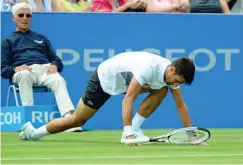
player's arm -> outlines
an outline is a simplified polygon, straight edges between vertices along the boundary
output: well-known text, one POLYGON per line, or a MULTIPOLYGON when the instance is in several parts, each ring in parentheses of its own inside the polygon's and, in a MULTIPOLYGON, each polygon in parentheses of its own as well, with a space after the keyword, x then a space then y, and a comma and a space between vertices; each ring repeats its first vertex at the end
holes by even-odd
POLYGON ((170 90, 172 94, 175 101, 178 112, 181 120, 185 127, 191 127, 192 125, 192 124, 189 112, 187 107, 184 101, 181 90, 180 88, 172 89, 170 87, 170 90))
POLYGON ((132 114, 133 104, 135 100, 139 94, 142 89, 142 87, 139 83, 135 78, 132 78, 132 79, 129 86, 126 94, 123 100, 122 105, 122 114, 123 122, 124 126, 131 126, 132 124, 132 114))

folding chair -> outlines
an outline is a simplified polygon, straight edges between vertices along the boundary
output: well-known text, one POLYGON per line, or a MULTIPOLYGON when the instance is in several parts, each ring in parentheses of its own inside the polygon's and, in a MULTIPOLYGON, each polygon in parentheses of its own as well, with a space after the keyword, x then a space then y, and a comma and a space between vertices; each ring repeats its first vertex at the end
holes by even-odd
MULTIPOLYGON (((19 102, 18 100, 17 93, 19 92, 19 88, 18 83, 11 83, 10 81, 10 84, 8 88, 8 92, 7 97, 6 106, 10 105, 9 104, 10 94, 10 92, 13 92, 14 94, 16 106, 19 106, 19 102)), ((45 86, 35 85, 33 87, 33 92, 51 92, 51 89, 45 86)))

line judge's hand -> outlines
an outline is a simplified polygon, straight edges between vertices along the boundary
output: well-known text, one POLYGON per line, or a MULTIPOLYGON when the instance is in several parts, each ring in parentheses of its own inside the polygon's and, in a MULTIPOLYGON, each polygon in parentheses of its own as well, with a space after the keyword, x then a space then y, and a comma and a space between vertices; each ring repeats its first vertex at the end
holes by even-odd
POLYGON ((14 71, 17 72, 24 70, 27 70, 31 72, 32 68, 29 66, 25 64, 22 65, 17 67, 16 67, 14 71))
POLYGON ((47 75, 53 74, 57 72, 57 67, 55 65, 51 65, 47 67, 47 75))

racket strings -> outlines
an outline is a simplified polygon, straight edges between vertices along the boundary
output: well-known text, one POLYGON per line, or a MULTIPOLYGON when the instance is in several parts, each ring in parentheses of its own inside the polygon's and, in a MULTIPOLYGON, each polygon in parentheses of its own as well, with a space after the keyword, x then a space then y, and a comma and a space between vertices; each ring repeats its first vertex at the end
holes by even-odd
POLYGON ((208 139, 208 133, 202 130, 194 130, 193 132, 193 136, 189 135, 187 131, 184 131, 178 132, 170 136, 169 141, 176 144, 197 144, 202 142, 208 139))

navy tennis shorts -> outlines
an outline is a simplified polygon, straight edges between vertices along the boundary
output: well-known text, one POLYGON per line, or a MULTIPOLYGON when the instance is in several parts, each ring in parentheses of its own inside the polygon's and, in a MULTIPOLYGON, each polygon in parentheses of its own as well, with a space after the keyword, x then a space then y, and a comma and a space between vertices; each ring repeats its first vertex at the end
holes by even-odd
POLYGON ((97 71, 97 68, 93 73, 91 77, 89 79, 88 84, 85 91, 83 97, 82 95, 82 99, 85 105, 93 109, 99 110, 98 109, 112 96, 104 92, 101 86, 97 71))

